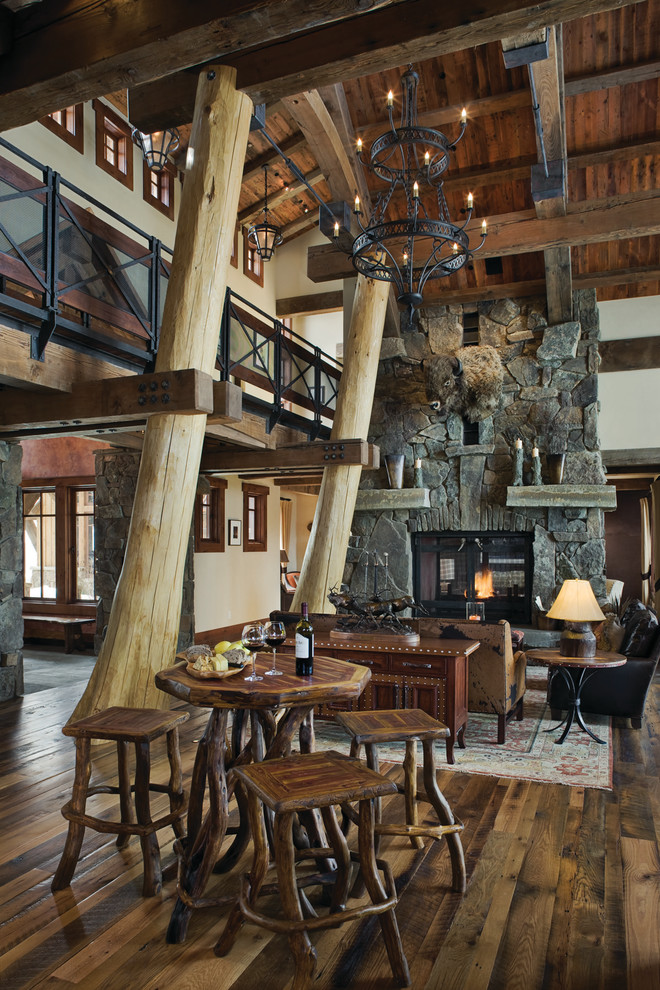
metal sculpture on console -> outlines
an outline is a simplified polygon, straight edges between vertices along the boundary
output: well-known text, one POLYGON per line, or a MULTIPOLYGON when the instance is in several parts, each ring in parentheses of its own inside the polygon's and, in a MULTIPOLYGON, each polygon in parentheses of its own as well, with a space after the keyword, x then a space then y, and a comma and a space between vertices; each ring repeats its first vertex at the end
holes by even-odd
POLYGON ((407 609, 428 615, 427 610, 409 595, 401 596, 397 598, 382 598, 378 590, 378 581, 379 568, 385 572, 384 584, 386 592, 389 584, 387 554, 381 559, 377 552, 373 552, 373 594, 368 598, 366 591, 367 578, 369 569, 368 558, 368 551, 364 551, 367 557, 367 565, 365 569, 365 594, 361 596, 350 591, 331 589, 328 599, 338 612, 337 627, 331 631, 331 637, 345 639, 354 636, 358 638, 388 636, 406 637, 407 643, 419 642, 419 634, 401 620, 397 615, 407 609))

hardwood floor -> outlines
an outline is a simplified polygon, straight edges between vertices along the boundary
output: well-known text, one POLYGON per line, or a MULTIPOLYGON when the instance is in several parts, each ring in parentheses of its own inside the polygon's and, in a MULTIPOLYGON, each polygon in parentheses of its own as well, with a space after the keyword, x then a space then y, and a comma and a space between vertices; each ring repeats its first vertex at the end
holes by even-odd
MULTIPOLYGON (((463 837, 469 884, 464 896, 450 892, 450 859, 443 843, 413 851, 402 837, 385 840, 383 848, 394 867, 399 893, 398 918, 415 990, 513 990, 658 990, 660 986, 660 679, 655 679, 642 731, 632 731, 621 719, 614 730, 614 792, 582 789, 442 771, 439 784, 466 827, 463 837)), ((53 896, 49 885, 63 847, 66 823, 58 810, 71 794, 74 745, 59 732, 77 699, 77 692, 66 686, 30 694, 0 707, 0 826, 0 988, 67 990, 161 990, 173 986, 195 990, 285 990, 294 972, 285 939, 245 925, 230 956, 218 960, 211 951, 224 922, 219 910, 201 910, 194 913, 187 941, 178 947, 165 944, 164 934, 172 907, 175 883, 169 878, 159 898, 141 898, 141 858, 137 839, 118 852, 113 837, 87 832, 73 886, 53 896)), ((394 987, 376 917, 315 936, 319 959, 315 989, 394 987)), ((190 773, 195 746, 206 719, 196 711, 182 730, 184 768, 190 773)), ((108 774, 115 765, 114 749, 103 746, 94 751, 94 776, 108 774)), ((164 865, 173 862, 170 832, 160 833, 164 865)), ((165 780, 165 753, 158 749, 153 776, 165 780)), ((213 879, 217 890, 235 882, 234 876, 213 879)))

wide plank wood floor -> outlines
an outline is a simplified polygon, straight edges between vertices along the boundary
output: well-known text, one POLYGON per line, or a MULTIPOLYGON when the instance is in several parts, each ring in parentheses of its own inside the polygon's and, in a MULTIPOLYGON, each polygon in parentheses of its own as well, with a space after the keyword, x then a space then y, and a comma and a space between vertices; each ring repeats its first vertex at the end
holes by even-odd
MULTIPOLYGON (((451 892, 449 856, 443 844, 430 844, 416 852, 401 837, 384 840, 383 850, 393 863, 399 894, 397 913, 414 989, 433 990, 660 990, 660 680, 655 682, 642 731, 632 731, 622 719, 614 725, 614 792, 528 782, 442 771, 439 783, 466 828, 463 836, 469 883, 464 897, 451 892)), ((5 990, 163 990, 174 986, 196 990, 286 990, 294 973, 285 938, 245 925, 229 957, 218 960, 211 951, 224 922, 221 912, 210 909, 194 913, 187 941, 178 947, 165 944, 164 934, 173 903, 175 881, 168 879, 159 898, 141 898, 141 859, 137 840, 119 852, 112 837, 88 832, 72 887, 53 896, 50 886, 67 830, 59 809, 71 794, 74 746, 60 731, 78 696, 65 686, 34 693, 0 706, 0 986, 5 990)), ((394 987, 376 917, 315 936, 319 960, 315 989, 394 987)), ((182 730, 184 766, 189 777, 196 745, 206 718, 196 711, 182 730)), ((103 746, 94 751, 94 776, 108 775, 115 764, 114 748, 103 746)), ((160 833, 164 864, 173 863, 171 832, 160 833)), ((156 751, 154 779, 165 779, 164 752, 156 751)), ((236 878, 217 875, 213 887, 225 890, 236 878)))

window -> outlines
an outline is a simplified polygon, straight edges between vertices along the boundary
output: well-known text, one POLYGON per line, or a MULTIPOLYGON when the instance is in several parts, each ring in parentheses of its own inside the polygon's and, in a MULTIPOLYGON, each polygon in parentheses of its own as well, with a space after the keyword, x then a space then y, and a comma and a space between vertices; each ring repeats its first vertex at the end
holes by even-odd
POLYGON ((78 151, 84 154, 83 104, 78 104, 54 112, 40 119, 41 123, 63 140, 78 151))
POLYGON ((174 220, 174 180, 176 171, 174 166, 168 164, 159 172, 151 170, 143 159, 143 199, 164 214, 171 220, 174 220))
POLYGON ((263 271, 263 262, 255 247, 248 241, 247 232, 247 228, 243 227, 243 274, 262 287, 264 282, 263 271))
POLYGON ((127 187, 133 190, 133 146, 130 126, 118 115, 99 100, 94 100, 93 105, 96 115, 96 164, 127 187))
POLYGON ((210 487, 209 491, 200 493, 196 496, 195 515, 195 552, 223 552, 225 548, 224 536, 225 520, 225 491, 228 485, 224 479, 209 479, 210 487))
POLYGON ((57 604, 68 604, 78 602, 93 602, 95 598, 94 573, 94 486, 79 479, 60 479, 54 484, 26 487, 23 492, 24 598, 57 604))
POLYGON ((245 483, 242 487, 243 493, 243 551, 267 551, 267 499, 269 492, 268 487, 245 483))

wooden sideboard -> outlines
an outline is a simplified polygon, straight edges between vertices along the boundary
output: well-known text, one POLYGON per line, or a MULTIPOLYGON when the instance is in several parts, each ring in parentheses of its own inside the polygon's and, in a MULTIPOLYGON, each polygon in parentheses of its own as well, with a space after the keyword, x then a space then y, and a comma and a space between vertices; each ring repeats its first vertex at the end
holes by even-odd
MULTIPOLYGON (((354 642, 345 644, 316 634, 315 641, 315 653, 361 664, 369 667, 373 675, 361 696, 349 704, 358 710, 376 710, 414 708, 420 708, 449 727, 450 735, 446 741, 447 763, 454 764, 454 745, 465 748, 464 734, 468 715, 468 656, 480 646, 476 641, 422 638, 419 645, 397 647, 394 636, 388 645, 354 642)), ((323 705, 318 713, 322 717, 331 717, 336 710, 346 710, 346 706, 323 705)), ((293 653, 293 640, 288 640, 279 650, 289 653, 293 653)))

